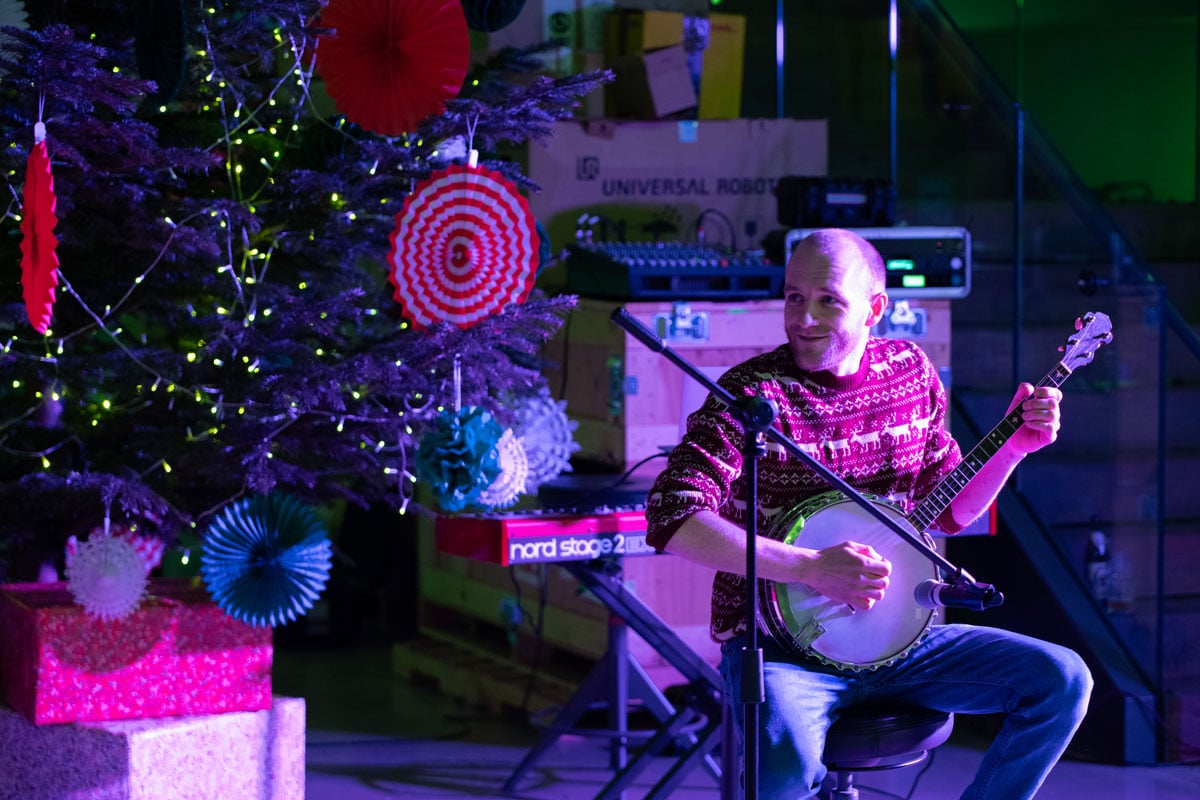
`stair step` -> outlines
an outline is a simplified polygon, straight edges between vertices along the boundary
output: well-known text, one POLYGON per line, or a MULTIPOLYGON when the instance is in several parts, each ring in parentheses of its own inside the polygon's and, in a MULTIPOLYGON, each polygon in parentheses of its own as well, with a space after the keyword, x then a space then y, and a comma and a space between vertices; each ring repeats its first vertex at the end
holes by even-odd
MULTIPOLYGON (((1126 523, 1105 521, 1095 525, 1087 524, 1052 529, 1051 534, 1073 564, 1079 565, 1079 574, 1084 575, 1084 556, 1092 529, 1098 527, 1106 534, 1110 555, 1108 566, 1114 593, 1126 598, 1137 596, 1153 596, 1157 587, 1158 557, 1157 526, 1150 521, 1126 523)), ((1164 524, 1162 549, 1163 557, 1163 588, 1165 596, 1173 600, 1200 595, 1200 576, 1195 569, 1192 554, 1200 550, 1200 520, 1188 520, 1164 524)), ((1200 660, 1195 667, 1200 671, 1200 660)))
MULTIPOLYGON (((1132 391, 1111 391, 1088 386, 1074 378, 1063 386, 1063 422, 1058 442, 1047 453, 1058 454, 1065 450, 1123 454, 1139 451, 1152 454, 1157 450, 1158 432, 1157 400, 1132 391)), ((1200 385, 1174 387, 1166 393, 1165 435, 1168 457, 1174 452, 1200 451, 1200 385)), ((954 399, 966 408, 976 424, 990 428, 1001 420, 1014 393, 1006 388, 1003 392, 960 388, 954 391, 954 399)))
MULTIPOLYGON (((1161 622, 1163 633, 1163 659, 1162 670, 1164 686, 1168 689, 1191 686, 1195 688, 1200 678, 1200 595, 1171 598, 1164 603, 1164 612, 1161 622)), ((1149 659, 1155 651, 1155 598, 1147 597, 1134 604, 1135 612, 1128 614, 1119 612, 1111 616, 1118 629, 1129 644, 1149 659)))
MULTIPOLYGON (((1060 452, 1042 451, 1029 457, 1021 464, 1016 481, 1017 490, 1033 505, 1045 525, 1058 526, 1084 523, 1091 519, 1126 521, 1153 520, 1157 512, 1157 461, 1153 455, 1141 452, 1125 452, 1088 459, 1060 452)), ((1200 452, 1175 453, 1167 466, 1164 494, 1167 520, 1200 519, 1200 492, 1196 491, 1194 476, 1200 473, 1200 452)))

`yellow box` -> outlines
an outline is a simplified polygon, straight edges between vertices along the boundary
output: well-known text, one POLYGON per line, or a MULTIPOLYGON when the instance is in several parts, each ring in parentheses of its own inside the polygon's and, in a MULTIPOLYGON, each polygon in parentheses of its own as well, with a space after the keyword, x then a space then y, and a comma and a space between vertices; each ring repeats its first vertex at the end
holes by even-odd
POLYGON ((683 14, 678 12, 617 9, 605 15, 605 55, 613 58, 681 44, 683 39, 683 14))
POLYGON ((744 64, 746 19, 743 15, 714 13, 709 16, 710 26, 709 43, 703 54, 699 95, 699 119, 733 119, 741 117, 741 100, 744 64))

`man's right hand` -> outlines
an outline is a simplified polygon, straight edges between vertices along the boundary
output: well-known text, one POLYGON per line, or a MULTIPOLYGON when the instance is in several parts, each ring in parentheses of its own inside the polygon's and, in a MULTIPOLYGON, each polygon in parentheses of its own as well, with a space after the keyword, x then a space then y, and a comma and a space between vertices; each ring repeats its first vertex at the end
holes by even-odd
POLYGON ((812 557, 804 559, 800 581, 831 600, 848 605, 855 610, 868 610, 881 600, 889 584, 891 565, 889 561, 868 545, 849 541, 810 552, 812 557))

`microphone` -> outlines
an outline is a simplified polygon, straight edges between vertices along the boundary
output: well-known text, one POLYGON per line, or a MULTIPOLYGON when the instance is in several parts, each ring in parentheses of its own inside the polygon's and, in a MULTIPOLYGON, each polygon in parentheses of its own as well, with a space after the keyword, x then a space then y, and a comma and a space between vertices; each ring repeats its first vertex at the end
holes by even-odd
POLYGON ((930 609, 941 607, 957 608, 981 611, 1001 605, 1004 601, 1004 596, 993 585, 975 582, 964 582, 948 583, 932 579, 928 579, 917 585, 914 591, 914 599, 919 606, 930 609))

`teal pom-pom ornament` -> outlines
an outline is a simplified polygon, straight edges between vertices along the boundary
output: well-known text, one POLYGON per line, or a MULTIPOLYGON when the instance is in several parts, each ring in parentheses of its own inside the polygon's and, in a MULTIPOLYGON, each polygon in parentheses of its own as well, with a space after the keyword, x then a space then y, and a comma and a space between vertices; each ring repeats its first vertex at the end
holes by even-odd
POLYGON ((296 619, 311 609, 326 585, 331 567, 332 547, 323 524, 311 509, 294 498, 279 493, 245 499, 225 507, 212 521, 203 541, 201 560, 201 575, 216 604, 230 616, 256 626, 277 626, 296 619))
POLYGON ((433 427, 424 434, 418 446, 415 462, 417 478, 428 485, 444 511, 457 512, 477 502, 481 493, 495 481, 501 470, 496 446, 505 431, 485 408, 470 406, 456 411, 446 410, 438 416, 433 427))

